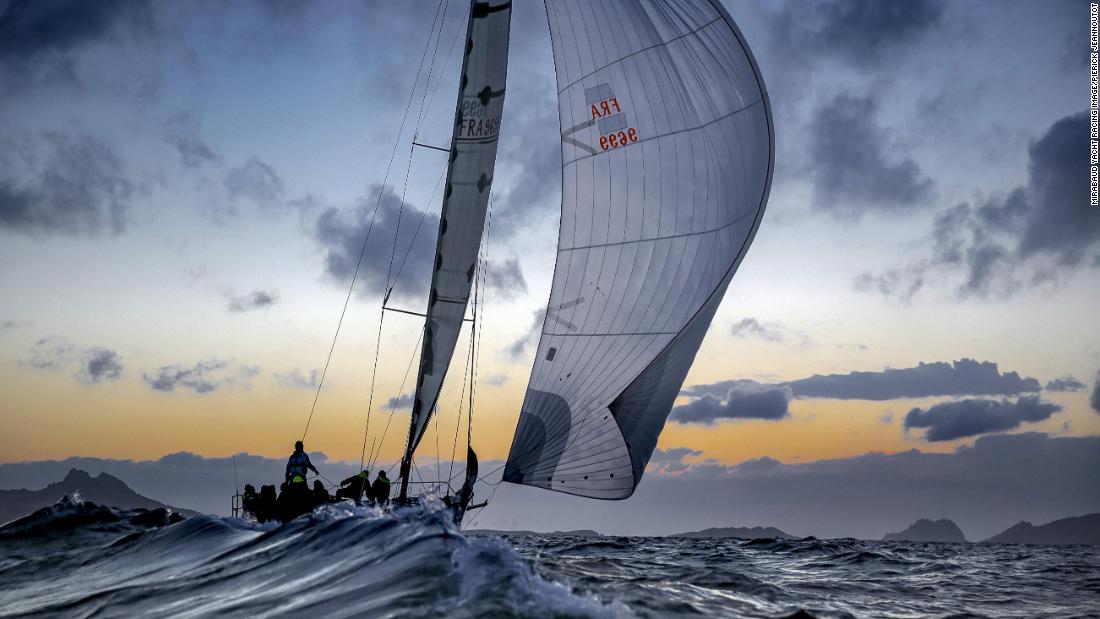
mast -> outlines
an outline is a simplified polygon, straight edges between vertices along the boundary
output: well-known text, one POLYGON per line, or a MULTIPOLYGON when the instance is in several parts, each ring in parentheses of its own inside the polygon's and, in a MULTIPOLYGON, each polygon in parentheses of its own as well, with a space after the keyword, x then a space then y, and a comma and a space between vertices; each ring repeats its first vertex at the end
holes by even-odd
POLYGON ((494 171, 505 90, 511 7, 511 0, 471 0, 466 39, 436 249, 409 430, 400 468, 401 483, 398 500, 407 500, 409 478, 413 455, 434 412, 442 385, 455 349, 470 297, 494 171))

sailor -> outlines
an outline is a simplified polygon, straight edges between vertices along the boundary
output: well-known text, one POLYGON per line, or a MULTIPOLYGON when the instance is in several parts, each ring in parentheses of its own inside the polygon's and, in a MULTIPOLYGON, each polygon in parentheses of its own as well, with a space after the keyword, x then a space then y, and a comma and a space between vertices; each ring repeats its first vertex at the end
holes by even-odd
POLYGON ((308 455, 304 451, 304 446, 302 441, 296 441, 294 451, 289 458, 286 465, 285 478, 288 482, 296 475, 300 475, 304 481, 308 470, 312 470, 315 474, 319 474, 318 470, 311 462, 308 455))
POLYGON ((380 470, 372 486, 371 491, 372 498, 377 504, 382 505, 388 502, 390 493, 390 483, 384 470, 380 470))
POLYGON ((341 488, 337 490, 336 497, 350 499, 357 503, 361 500, 365 487, 369 496, 369 471, 363 470, 357 474, 344 479, 341 483, 341 488))
POLYGON ((241 506, 244 512, 251 514, 256 518, 259 501, 259 495, 252 484, 246 484, 241 499, 241 506))
POLYGON ((285 523, 312 509, 312 497, 305 478, 304 474, 293 474, 278 498, 277 507, 279 514, 279 519, 285 523))
POLYGON ((330 499, 330 497, 326 489, 320 480, 315 480, 312 493, 313 498, 315 505, 320 505, 328 503, 330 499))

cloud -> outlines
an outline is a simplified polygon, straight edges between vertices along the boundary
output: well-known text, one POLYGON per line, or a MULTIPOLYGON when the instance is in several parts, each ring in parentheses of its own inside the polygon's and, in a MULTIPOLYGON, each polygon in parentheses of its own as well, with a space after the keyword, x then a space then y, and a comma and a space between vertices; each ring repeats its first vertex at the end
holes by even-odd
POLYGON ((226 360, 211 359, 188 367, 178 365, 162 366, 153 375, 143 374, 143 378, 147 385, 154 390, 166 393, 174 392, 177 388, 190 389, 198 394, 206 394, 223 387, 238 387, 247 388, 250 384, 251 379, 259 373, 259 368, 255 366, 242 366, 226 360))
POLYGON ((29 359, 20 363, 32 368, 42 370, 58 370, 72 363, 75 356, 75 344, 66 338, 60 336, 52 335, 38 339, 31 349, 29 359))
POLYGON ((914 160, 906 158, 895 160, 889 154, 897 151, 886 132, 874 123, 876 104, 871 98, 841 94, 817 110, 811 125, 809 140, 810 156, 814 163, 811 173, 815 192, 815 205, 839 215, 858 215, 867 210, 902 212, 924 205, 931 193, 932 181, 925 176, 914 160))
POLYGON ((1100 413, 1100 371, 1098 371, 1094 381, 1093 390, 1090 397, 1090 406, 1095 412, 1100 413))
POLYGON ((514 340, 505 350, 507 356, 511 361, 516 362, 523 360, 527 351, 528 347, 537 344, 545 314, 545 307, 534 311, 531 324, 524 334, 514 340))
POLYGON ((680 396, 698 398, 703 396, 722 397, 731 389, 748 391, 781 388, 789 388, 795 398, 858 399, 875 401, 943 396, 980 395, 997 395, 1008 396, 1040 392, 1040 381, 1030 377, 1023 377, 1012 371, 1001 373, 996 363, 964 358, 951 363, 942 362, 920 363, 916 367, 895 369, 887 368, 879 372, 857 371, 844 374, 818 375, 782 383, 767 384, 745 379, 719 381, 714 383, 692 385, 681 390, 680 396))
POLYGON ((400 198, 389 185, 382 188, 373 184, 366 195, 353 210, 328 208, 319 215, 314 226, 314 236, 325 252, 325 273, 342 286, 346 286, 354 273, 362 250, 363 258, 359 271, 357 287, 361 296, 385 294, 387 270, 391 270, 390 279, 400 275, 393 287, 394 293, 413 298, 426 298, 430 284, 431 270, 439 218, 406 203, 403 212, 400 198), (372 228, 371 219, 380 190, 381 196, 372 228), (398 219, 400 219, 400 229, 395 252, 393 248, 393 237, 398 234, 398 219), (365 250, 363 245, 369 230, 369 238, 365 250), (394 257, 392 269, 389 269, 391 253, 394 257))
POLYGON ((766 326, 754 318, 749 317, 743 319, 731 327, 731 334, 740 337, 746 337, 755 336, 770 342, 784 342, 784 336, 780 329, 774 326, 766 326))
POLYGON ((788 54, 794 53, 800 60, 834 58, 864 69, 888 65, 889 59, 895 58, 898 51, 920 41, 925 35, 938 27, 943 13, 943 5, 937 0, 912 0, 902 3, 881 2, 877 0, 831 0, 810 4, 789 1, 772 24, 773 36, 784 45, 788 54))
POLYGON ((228 309, 232 312, 242 312, 250 310, 267 308, 275 304, 278 298, 277 294, 273 291, 268 291, 258 290, 251 293, 240 296, 231 296, 229 299, 228 309))
POLYGON ((517 259, 511 258, 499 263, 490 262, 486 270, 486 286, 491 291, 495 291, 500 298, 506 300, 515 299, 527 293, 527 284, 517 259))
POLYGON ((90 236, 105 232, 118 233, 124 230, 132 199, 140 190, 126 175, 122 162, 113 149, 100 139, 89 135, 64 136, 56 134, 46 134, 38 140, 17 144, 0 142, 0 227, 33 235, 61 234, 75 236, 90 236))
POLYGON ((673 408, 668 419, 680 423, 700 423, 710 425, 722 419, 755 419, 778 420, 788 416, 788 404, 792 394, 787 386, 770 386, 755 384, 750 381, 744 381, 730 387, 726 393, 724 401, 715 395, 707 393, 687 403, 673 408))
POLYGON ((268 208, 280 205, 284 190, 282 180, 271 165, 253 156, 248 161, 229 170, 224 181, 224 186, 232 198, 237 199, 243 198, 251 201, 260 208, 268 208))
POLYGON ((96 2, 85 2, 81 0, 43 0, 30 2, 10 1, 0 8, 0 58, 25 59, 44 53, 62 51, 104 36, 118 19, 126 15, 127 11, 140 10, 144 4, 135 0, 100 0, 96 2))
POLYGON ((684 460, 688 458, 697 458, 702 456, 702 452, 688 447, 675 447, 667 449, 655 448, 647 466, 647 471, 657 474, 674 473, 687 470, 692 466, 684 460))
POLYGON ((207 163, 215 163, 221 161, 221 156, 202 140, 193 136, 169 136, 165 141, 175 147, 180 156, 181 162, 186 168, 197 168, 207 163))
POLYGON ((280 386, 285 388, 298 389, 313 390, 317 388, 320 376, 320 369, 311 369, 308 374, 304 374, 300 369, 295 368, 285 373, 275 373, 273 377, 276 383, 280 386))
POLYGON ((0 334, 18 329, 25 327, 28 323, 17 321, 6 320, 4 321, 0 321, 0 334))
POLYGON ((947 279, 954 274, 960 279, 955 292, 959 298, 1008 298, 1021 290, 1056 281, 1060 275, 1095 262, 1094 251, 1100 241, 1100 209, 1089 208, 1086 185, 1076 181, 1087 176, 1087 161, 1079 155, 1088 150, 1088 118, 1084 112, 1060 119, 1029 147, 1028 182, 1002 196, 991 198, 977 205, 960 204, 944 210, 936 216, 931 232, 928 255, 908 264, 890 268, 880 273, 866 272, 855 279, 856 288, 907 300, 923 287, 925 281, 947 279))
POLYGON ((927 409, 913 408, 905 417, 903 425, 906 429, 920 428, 928 430, 924 438, 930 442, 951 440, 1014 429, 1026 422, 1039 422, 1062 410, 1060 405, 1040 401, 1038 396, 1019 397, 1015 402, 1007 400, 969 399, 935 404, 927 409))
MULTIPOLYGON (((772 525, 796 535, 877 538, 930 512, 956 521, 970 539, 986 538, 1021 520, 1045 522, 1061 517, 1100 511, 1100 490, 1095 477, 1100 437, 1055 437, 1033 433, 984 436, 949 453, 926 453, 916 450, 892 454, 878 453, 789 465, 767 456, 728 466, 687 454, 679 460, 688 468, 665 473, 651 466, 630 501, 597 501, 508 484, 500 485, 491 504, 477 518, 476 527, 529 529, 546 531, 589 528, 616 535, 657 535, 716 526, 772 525)), ((115 475, 142 494, 174 505, 226 515, 234 484, 234 458, 241 484, 272 483, 281 479, 292 438, 275 458, 240 453, 233 458, 180 453, 149 461, 88 458, 0 464, 0 488, 40 488, 63 477, 70 468, 115 475)), ((358 462, 323 461, 315 452, 311 457, 328 479, 341 479, 355 472, 358 462)), ((489 483, 498 482, 502 469, 490 474, 501 462, 482 461, 489 483)), ((478 484, 478 496, 488 496, 489 486, 478 484)), ((307 441, 307 448, 321 446, 307 441)))
POLYGON ((1043 390, 1050 392, 1073 392, 1085 390, 1087 386, 1070 375, 1048 381, 1043 390))
POLYGON ((58 371, 75 369, 74 378, 84 384, 89 385, 120 379, 123 369, 120 355, 115 351, 102 347, 93 347, 83 348, 67 338, 55 335, 51 335, 37 340, 31 349, 29 358, 19 362, 21 366, 29 367, 39 370, 58 371))
POLYGON ((847 374, 818 375, 785 383, 793 390, 795 397, 880 400, 958 395, 1015 395, 1038 392, 1041 388, 1038 380, 1020 375, 1013 371, 1001 373, 996 363, 964 358, 950 363, 943 362, 919 363, 916 367, 895 369, 887 368, 880 372, 851 372, 847 374))
POLYGON ((488 386, 493 387, 502 387, 508 380, 508 376, 504 374, 492 374, 483 379, 482 382, 488 386))
POLYGON ((0 76, 6 87, 0 91, 0 99, 36 85, 63 82, 79 85, 76 75, 77 50, 108 36, 121 24, 142 25, 130 31, 139 35, 150 31, 151 10, 147 3, 131 0, 106 0, 91 2, 68 0, 14 1, 0 3, 0 76))
POLYGON ((392 409, 411 409, 413 402, 413 396, 410 392, 405 394, 402 394, 396 397, 392 397, 385 403, 385 408, 392 409))
POLYGON ((812 340, 804 333, 790 329, 778 322, 763 322, 751 317, 746 317, 731 327, 731 334, 737 337, 747 338, 754 337, 773 343, 785 343, 797 340, 800 346, 807 347, 813 344, 812 340))
POLYGON ((1100 437, 1053 437, 1038 433, 978 437, 972 446, 961 446, 949 453, 927 453, 916 450, 890 454, 876 453, 789 465, 765 456, 736 465, 694 460, 686 470, 666 474, 650 469, 629 502, 597 501, 502 483, 490 506, 477 518, 478 528, 521 528, 546 531, 591 528, 613 535, 657 535, 716 526, 771 525, 798 536, 880 538, 885 532, 899 529, 930 513, 955 520, 970 539, 984 539, 1022 520, 1045 522, 1068 516, 1100 511, 1100 486, 1096 485, 1095 470, 1100 448, 1100 437))
POLYGON ((107 380, 119 380, 123 369, 120 356, 114 351, 104 348, 93 348, 85 351, 82 363, 82 369, 79 376, 89 383, 97 383, 107 380))

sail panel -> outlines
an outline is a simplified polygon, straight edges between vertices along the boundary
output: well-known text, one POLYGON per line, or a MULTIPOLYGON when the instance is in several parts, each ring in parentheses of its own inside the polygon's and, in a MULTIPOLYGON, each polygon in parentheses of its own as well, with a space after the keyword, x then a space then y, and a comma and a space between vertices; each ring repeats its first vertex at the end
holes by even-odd
POLYGON ((556 268, 534 366, 503 479, 594 498, 619 499, 629 496, 641 478, 668 415, 731 278, 755 234, 767 200, 773 164, 773 136, 769 104, 757 67, 742 37, 724 9, 709 0, 546 0, 559 92, 563 189, 556 268))
POLYGON ((505 91, 511 8, 511 0, 475 0, 471 5, 463 65, 437 242, 437 249, 424 329, 424 334, 405 461, 409 460, 420 440, 434 408, 455 349, 471 293, 493 177, 505 91))

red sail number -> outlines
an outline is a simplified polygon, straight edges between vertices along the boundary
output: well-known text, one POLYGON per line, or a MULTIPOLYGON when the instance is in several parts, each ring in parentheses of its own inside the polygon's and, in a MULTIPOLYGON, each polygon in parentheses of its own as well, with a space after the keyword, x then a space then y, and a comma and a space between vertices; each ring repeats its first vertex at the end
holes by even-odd
POLYGON ((605 151, 611 149, 618 148, 638 141, 637 134, 635 128, 630 128, 625 131, 620 131, 603 136, 599 140, 601 148, 605 151))

